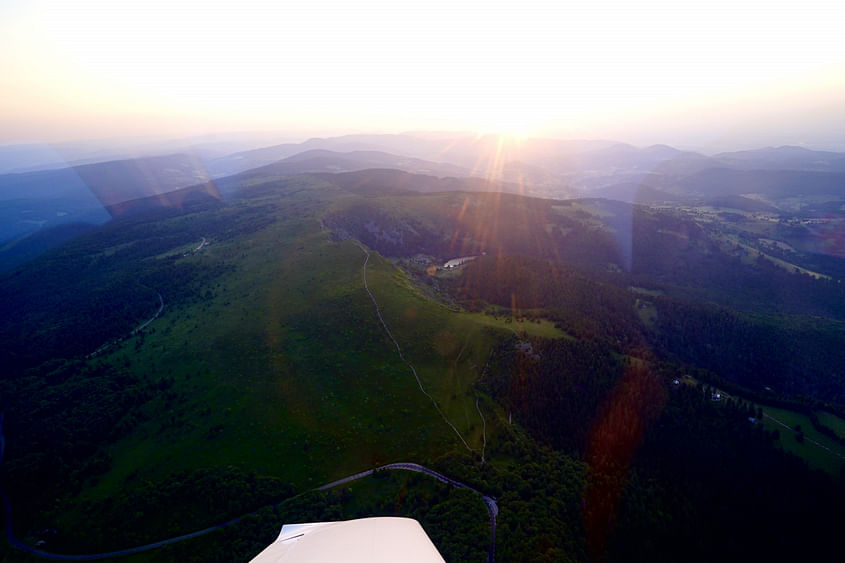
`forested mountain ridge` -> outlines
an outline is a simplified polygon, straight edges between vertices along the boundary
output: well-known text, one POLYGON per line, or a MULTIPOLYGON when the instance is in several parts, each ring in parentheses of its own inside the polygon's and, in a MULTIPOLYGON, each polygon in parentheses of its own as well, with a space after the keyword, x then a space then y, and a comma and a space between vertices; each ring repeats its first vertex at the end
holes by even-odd
MULTIPOLYGON (((75 222, 102 224, 110 213, 122 213, 145 197, 148 203, 168 198, 165 194, 191 186, 217 197, 217 186, 228 197, 227 187, 306 173, 336 173, 382 168, 452 180, 409 187, 415 189, 502 191, 558 199, 601 197, 638 203, 722 209, 727 212, 766 212, 773 216, 826 217, 837 214, 844 201, 842 186, 844 154, 793 147, 769 148, 708 156, 663 145, 637 147, 623 143, 595 140, 505 139, 494 136, 447 133, 433 135, 420 133, 400 135, 353 135, 282 144, 224 155, 218 154, 231 143, 162 143, 158 156, 148 156, 153 147, 145 146, 142 157, 113 161, 118 152, 104 151, 96 161, 49 170, 0 175, 0 197, 6 200, 0 231, 0 262, 14 264, 30 257, 38 245, 24 243, 19 252, 14 246, 28 234, 75 222)), ((30 153, 33 147, 0 147, 0 156, 30 153)), ((56 155, 48 151, 42 156, 53 168, 56 155)), ((52 241, 54 237, 42 235, 42 241, 52 241)))
POLYGON ((281 519, 303 521, 377 514, 409 514, 418 516, 448 560, 484 557, 484 535, 468 528, 473 501, 416 480, 375 480, 334 492, 291 497, 336 478, 391 461, 421 461, 497 497, 501 509, 496 551, 503 560, 737 559, 756 553, 776 557, 826 554, 843 519, 838 457, 822 463, 828 474, 813 473, 781 444, 798 443, 790 431, 748 421, 773 402, 797 413, 843 415, 843 291, 836 257, 821 261, 796 247, 805 226, 755 219, 731 223, 681 207, 647 206, 600 199, 555 200, 473 190, 481 181, 430 177, 382 170, 347 174, 245 175, 215 181, 227 200, 189 199, 179 208, 146 209, 111 222, 4 274, 0 279, 2 349, 5 453, 1 480, 12 499, 17 535, 61 553, 104 551, 170 537, 267 507, 234 529, 150 554, 148 560, 207 558, 214 553, 247 560, 276 536, 281 519), (458 257, 475 257, 455 270, 442 264, 458 257), (397 344, 419 375, 419 382, 395 352, 397 344), (794 242, 790 252, 760 239, 794 242), (419 386, 431 393, 452 431, 419 386), (380 322, 364 280, 391 334, 380 322), (783 518, 754 518, 761 510, 783 518))

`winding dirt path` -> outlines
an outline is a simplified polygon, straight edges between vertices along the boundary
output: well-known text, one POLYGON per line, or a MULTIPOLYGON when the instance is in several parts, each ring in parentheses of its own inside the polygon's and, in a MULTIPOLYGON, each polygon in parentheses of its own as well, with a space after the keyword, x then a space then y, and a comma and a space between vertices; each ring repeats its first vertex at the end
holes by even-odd
POLYGON ((365 253, 366 257, 362 269, 362 273, 364 286, 375 307, 376 313, 385 331, 395 346, 401 360, 406 364, 413 374, 422 393, 430 400, 441 417, 446 423, 455 433, 469 452, 476 451, 471 448, 458 430, 449 420, 442 411, 438 403, 425 389, 414 367, 405 357, 399 344, 393 335, 383 317, 377 302, 367 283, 366 270, 370 255, 369 251, 361 244, 355 241, 359 248, 365 253))

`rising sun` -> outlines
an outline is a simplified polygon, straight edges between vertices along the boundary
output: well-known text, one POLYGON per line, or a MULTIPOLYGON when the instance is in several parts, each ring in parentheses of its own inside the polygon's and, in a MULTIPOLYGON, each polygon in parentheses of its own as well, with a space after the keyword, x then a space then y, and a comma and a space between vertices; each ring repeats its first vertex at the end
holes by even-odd
POLYGON ((526 119, 518 115, 497 115, 490 119, 485 120, 486 125, 478 132, 483 135, 495 135, 512 142, 521 142, 531 135, 530 127, 526 119))

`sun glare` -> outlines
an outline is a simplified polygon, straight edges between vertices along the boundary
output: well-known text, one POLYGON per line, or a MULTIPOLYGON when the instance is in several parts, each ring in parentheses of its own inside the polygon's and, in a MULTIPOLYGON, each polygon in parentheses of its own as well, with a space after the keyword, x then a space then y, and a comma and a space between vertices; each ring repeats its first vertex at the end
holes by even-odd
POLYGON ((538 131, 526 114, 523 107, 507 107, 503 104, 496 108, 492 115, 486 116, 480 116, 477 120, 479 125, 476 129, 480 136, 489 135, 498 136, 508 143, 520 143, 530 137, 537 136, 538 131))
POLYGON ((490 133, 496 134, 508 141, 513 142, 521 142, 530 136, 526 127, 521 125, 516 124, 514 125, 503 125, 496 128, 495 131, 490 131, 490 133))
MULTIPOLYGON (((822 67, 827 75, 842 76, 840 18, 821 0, 806 0, 800 10, 742 1, 729 18, 723 17, 725 3, 717 0, 682 3, 650 0, 636 5, 610 0, 552 6, 533 0, 511 5, 435 0, 396 3, 374 0, 351 4, 332 0, 316 0, 296 7, 254 0, 229 5, 195 1, 32 0, 0 7, 0 74, 4 103, 0 108, 0 138, 17 122, 35 135, 50 123, 72 124, 77 135, 137 132, 145 127, 215 125, 220 128, 291 128, 395 130, 423 128, 482 131, 517 138, 565 134, 610 135, 635 127, 649 129, 661 124, 713 126, 709 107, 717 105, 716 118, 779 111, 784 99, 773 94, 782 84, 806 87, 796 104, 806 108, 819 108, 819 96, 831 94, 842 100, 842 81, 833 89, 805 80, 806 73, 822 67), (755 103, 738 107, 734 98, 751 91, 755 103)), ((830 117, 842 114, 832 107, 830 117)))

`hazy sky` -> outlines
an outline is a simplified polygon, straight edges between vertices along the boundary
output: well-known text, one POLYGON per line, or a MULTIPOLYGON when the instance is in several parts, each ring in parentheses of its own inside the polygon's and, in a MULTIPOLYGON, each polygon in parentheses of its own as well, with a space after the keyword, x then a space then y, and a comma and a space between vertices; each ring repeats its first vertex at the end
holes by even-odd
POLYGON ((833 0, 803 0, 799 2, 722 0, 505 2, 325 0, 292 1, 64 0, 0 0, 0 143, 160 133, 190 134, 230 130, 284 130, 321 134, 360 131, 393 132, 416 129, 478 130, 563 137, 606 137, 642 143, 661 142, 703 148, 728 145, 797 144, 845 149, 845 7, 833 0))

